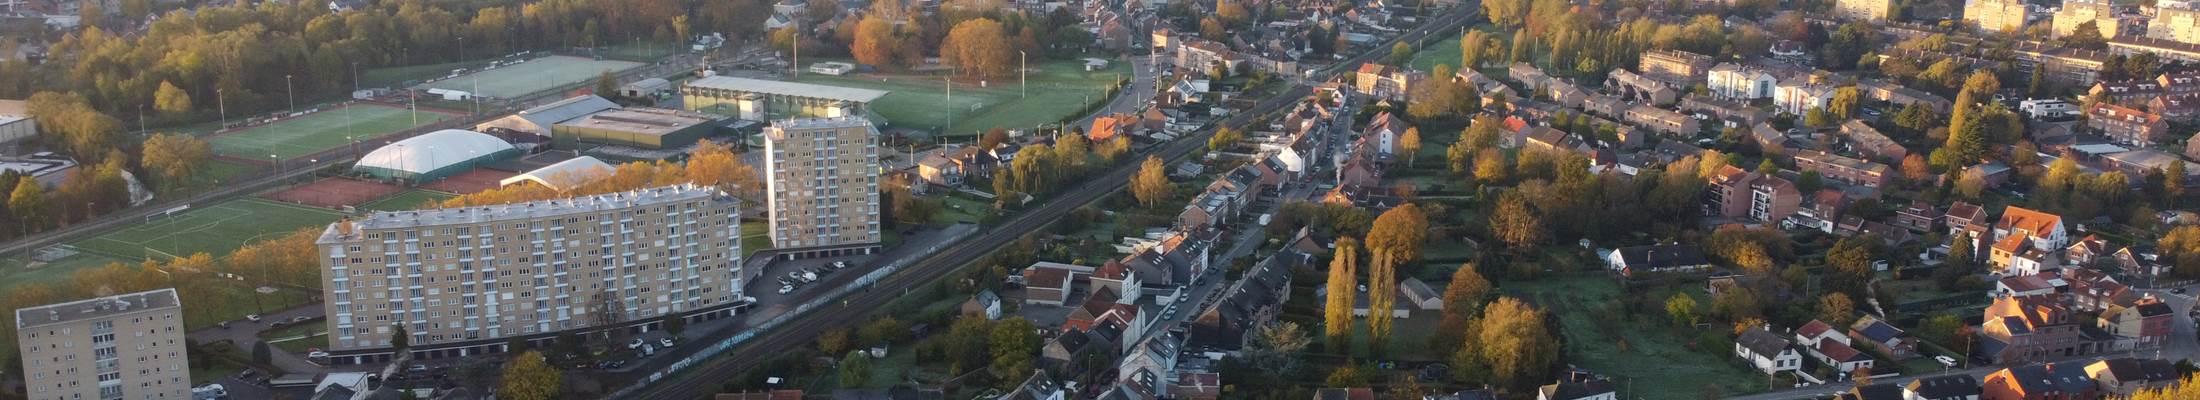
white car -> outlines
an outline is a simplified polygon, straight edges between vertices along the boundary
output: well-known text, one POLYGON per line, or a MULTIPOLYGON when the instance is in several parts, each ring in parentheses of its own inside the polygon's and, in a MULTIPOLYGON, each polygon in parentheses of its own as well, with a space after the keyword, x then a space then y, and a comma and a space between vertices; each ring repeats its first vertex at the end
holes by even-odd
POLYGON ((248 321, 253 322, 260 322, 262 319, 260 315, 256 314, 250 314, 245 317, 248 321))
POLYGON ((776 292, 779 294, 785 294, 789 293, 794 290, 794 287, 790 285, 784 285, 776 292))
POLYGON ((325 351, 312 351, 307 354, 307 358, 318 359, 326 359, 331 355, 325 351))
POLYGON ((658 342, 661 346, 668 349, 674 347, 674 341, 668 337, 669 338, 661 338, 658 342))
POLYGON ((1957 365, 1957 361, 1951 357, 1945 356, 1935 356, 1934 360, 1947 367, 1954 367, 1957 365))
POLYGON ((645 345, 645 341, 639 338, 635 338, 628 345, 629 350, 639 348, 645 345))

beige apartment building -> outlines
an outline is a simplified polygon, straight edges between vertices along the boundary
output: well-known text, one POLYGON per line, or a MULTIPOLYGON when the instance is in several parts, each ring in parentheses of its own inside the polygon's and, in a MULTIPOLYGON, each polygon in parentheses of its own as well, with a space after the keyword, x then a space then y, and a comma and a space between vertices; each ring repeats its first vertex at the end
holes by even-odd
POLYGON ((2086 22, 2094 22, 2101 38, 2115 38, 2122 32, 2123 22, 2117 16, 2110 1, 2102 0, 2071 0, 2064 2, 2059 10, 2053 14, 2052 32, 2055 37, 2062 37, 2072 35, 2080 25, 2086 22))
POLYGON ((1893 0, 1838 0, 1834 9, 1835 13, 1849 19, 1862 20, 1887 20, 1890 16, 1893 9, 1893 0))
POLYGON ((192 395, 180 302, 174 289, 161 289, 16 310, 17 336, 24 375, 26 398, 34 400, 190 399, 192 395))
POLYGON ((2027 6, 2020 0, 1969 0, 1964 4, 1963 15, 1964 21, 1969 23, 1981 30, 1999 32, 2014 32, 2022 28, 2026 21, 2028 10, 2027 6))
POLYGON ((2148 23, 2147 37, 2151 38, 2171 41, 2188 44, 2200 44, 2200 10, 2168 6, 2158 8, 2155 18, 2148 23))
POLYGON ((763 131, 766 141, 765 164, 770 217, 769 231, 775 256, 790 259, 875 253, 880 245, 878 179, 880 172, 878 153, 878 132, 871 122, 860 117, 779 120, 763 131))
POLYGON ((715 187, 683 184, 590 196, 489 206, 378 213, 331 224, 317 242, 323 254, 323 291, 333 364, 381 363, 393 358, 392 338, 401 325, 415 359, 435 359, 503 352, 511 340, 546 341, 565 331, 609 327, 649 330, 670 314, 697 321, 730 316, 736 307, 748 304, 741 288, 755 276, 744 276, 740 261, 738 199, 715 187))

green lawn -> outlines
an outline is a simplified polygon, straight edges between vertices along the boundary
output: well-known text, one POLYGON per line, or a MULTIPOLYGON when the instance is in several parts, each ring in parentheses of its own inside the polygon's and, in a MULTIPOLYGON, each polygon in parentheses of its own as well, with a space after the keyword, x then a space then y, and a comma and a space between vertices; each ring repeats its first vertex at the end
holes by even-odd
POLYGON ((319 112, 211 137, 212 147, 216 154, 253 159, 265 159, 269 154, 288 159, 348 145, 355 139, 362 140, 449 118, 448 114, 433 112, 416 113, 419 124, 415 124, 415 113, 404 108, 370 104, 357 104, 341 108, 326 109, 319 112))
POLYGON ((606 71, 617 72, 642 66, 642 63, 614 60, 601 60, 570 56, 552 56, 487 70, 479 71, 454 78, 418 85, 417 88, 429 89, 434 88, 463 91, 496 98, 512 98, 567 84, 595 79, 606 71))
POLYGON ((1028 96, 1022 95, 1015 77, 985 81, 957 79, 950 97, 945 81, 939 76, 906 77, 840 76, 804 74, 794 81, 808 83, 882 90, 891 92, 871 104, 872 110, 890 126, 915 129, 938 129, 953 121, 953 126, 945 131, 952 136, 973 136, 993 127, 1018 129, 1059 122, 1084 110, 1089 103, 1107 101, 1107 90, 1117 78, 1130 78, 1128 64, 1116 63, 1107 70, 1085 72, 1080 61, 1055 61, 1035 65, 1040 71, 1028 75, 1028 96))
POLYGON ((84 269, 102 267, 108 264, 122 261, 117 259, 89 253, 80 254, 51 263, 36 263, 27 255, 0 258, 0 293, 14 287, 29 284, 45 284, 67 282, 76 271, 84 269))
POLYGON ((382 211, 405 211, 426 208, 433 204, 457 196, 447 193, 421 189, 411 189, 387 197, 362 204, 357 208, 361 210, 382 211))
POLYGON ((741 249, 744 257, 761 250, 772 248, 769 233, 769 223, 762 221, 749 222, 744 220, 740 225, 741 249))
POLYGON ((1462 61, 1462 52, 1459 46, 1461 39, 1455 35, 1447 39, 1431 43, 1425 47, 1417 50, 1409 64, 1412 68, 1422 71, 1431 71, 1438 64, 1449 65, 1456 69, 1462 61))
POLYGON ((304 353, 316 348, 321 349, 329 348, 326 326, 322 321, 310 321, 303 323, 258 333, 261 339, 282 350, 295 353, 304 353))
POLYGON ((241 199, 199 207, 179 215, 109 232, 71 244, 80 250, 126 260, 142 259, 156 255, 183 256, 199 252, 222 256, 245 244, 282 235, 303 227, 324 225, 336 221, 340 215, 327 210, 291 205, 258 199, 241 199))
POLYGON ((1601 276, 1590 277, 1502 283, 1499 287, 1508 295, 1524 299, 1552 313, 1558 318, 1567 346, 1564 350, 1566 361, 1592 371, 1613 376, 1632 393, 1622 393, 1627 398, 1690 398, 1702 396, 1706 384, 1717 384, 1726 396, 1767 390, 1764 376, 1738 366, 1725 355, 1726 349, 1699 350, 1689 348, 1692 337, 1681 330, 1647 320, 1612 315, 1606 304, 1617 304, 1621 292, 1616 282, 1601 276))
POLYGON ((939 214, 935 215, 932 222, 936 224, 971 223, 977 223, 983 214, 991 212, 992 204, 956 195, 943 196, 944 207, 939 214))

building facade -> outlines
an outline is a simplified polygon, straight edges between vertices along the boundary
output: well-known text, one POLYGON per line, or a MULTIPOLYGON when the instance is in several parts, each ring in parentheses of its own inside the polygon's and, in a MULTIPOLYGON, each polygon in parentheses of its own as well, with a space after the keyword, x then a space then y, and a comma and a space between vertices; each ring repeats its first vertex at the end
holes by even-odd
POLYGON ((1837 14, 1849 19, 1860 20, 1887 20, 1890 16, 1893 9, 1893 0, 1838 0, 1833 11, 1837 14))
POLYGON ((1776 77, 1767 71, 1732 63, 1722 63, 1713 67, 1707 76, 1707 86, 1712 93, 1718 97, 1726 99, 1751 100, 1772 97, 1778 82, 1776 77))
POLYGON ((861 118, 816 118, 778 121, 764 131, 766 142, 766 171, 770 218, 769 233, 775 248, 783 250, 813 248, 818 250, 781 252, 786 257, 806 257, 872 253, 878 249, 880 241, 878 131, 870 122, 861 118))
POLYGON ((2148 24, 2147 37, 2157 39, 2189 44, 2200 44, 2200 10, 2196 10, 2188 6, 2180 7, 2172 5, 2163 5, 2157 9, 2156 15, 2148 24))
POLYGON ((2087 127, 2098 131, 2110 141, 2119 144, 2141 146, 2145 146, 2167 137, 2169 128, 2160 114, 2137 110, 2104 102, 2095 104, 2087 109, 2087 127))
POLYGON ((392 338, 399 332, 406 334, 412 355, 425 360, 506 351, 504 345, 516 340, 540 341, 570 330, 648 325, 674 314, 691 319, 712 319, 730 314, 730 307, 746 302, 742 288, 747 280, 740 262, 738 199, 712 187, 680 185, 573 198, 489 206, 378 213, 330 225, 317 241, 322 253, 323 290, 333 364, 373 363, 393 359, 392 338))
POLYGON ((1713 60, 1710 56, 1677 50, 1660 50, 1643 53, 1639 58, 1638 71, 1651 78, 1670 82, 1689 83, 1702 81, 1713 65, 1713 60))
POLYGON ((1846 184, 1875 188, 1880 188, 1887 184, 1891 178, 1891 168, 1884 164, 1820 152, 1795 155, 1795 161, 1799 170, 1807 172, 1817 172, 1825 179, 1846 184))
POLYGON ((1963 10, 1964 21, 1981 30, 1999 32, 2013 32, 2023 27, 2027 20, 2028 9, 2024 2, 2017 0, 1968 0, 1965 4, 1963 10))
POLYGON ((2101 38, 2117 37, 2122 31, 2122 22, 2113 9, 2113 5, 2110 1, 2071 0, 2063 2, 2060 9, 2053 14, 2052 33, 2055 37, 2064 37, 2075 33, 2078 27, 2086 22, 2093 22, 2101 38))
POLYGON ((180 302, 174 289, 161 289, 15 310, 18 343, 24 376, 26 398, 35 400, 122 399, 191 399, 191 386, 180 302))

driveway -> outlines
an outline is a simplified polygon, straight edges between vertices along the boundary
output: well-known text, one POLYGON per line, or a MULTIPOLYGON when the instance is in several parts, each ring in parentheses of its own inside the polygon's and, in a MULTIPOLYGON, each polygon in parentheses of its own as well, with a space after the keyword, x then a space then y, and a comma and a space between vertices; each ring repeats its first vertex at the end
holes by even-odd
MULTIPOLYGON (((309 319, 324 318, 324 310, 321 304, 316 303, 273 312, 262 315, 262 321, 256 322, 241 320, 230 321, 228 327, 211 327, 187 333, 187 337, 200 343, 211 343, 224 340, 232 342, 242 351, 249 353, 261 341, 257 334, 263 331, 273 329, 272 323, 276 321, 286 321, 301 317, 309 319)), ((307 360, 303 355, 286 352, 271 346, 273 353, 270 358, 273 365, 284 373, 300 373, 309 374, 325 372, 327 368, 307 360)), ((322 321, 310 321, 306 323, 326 324, 322 321)))

